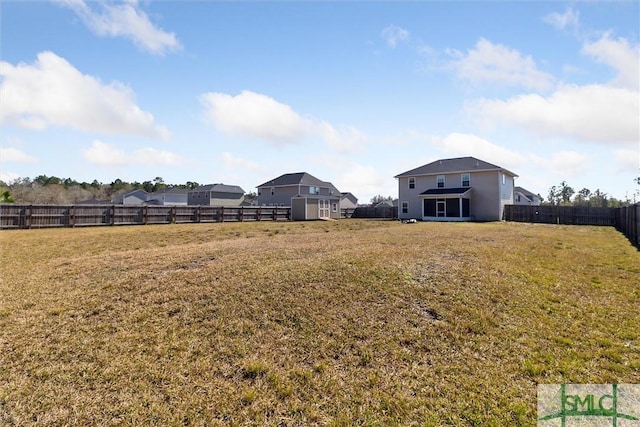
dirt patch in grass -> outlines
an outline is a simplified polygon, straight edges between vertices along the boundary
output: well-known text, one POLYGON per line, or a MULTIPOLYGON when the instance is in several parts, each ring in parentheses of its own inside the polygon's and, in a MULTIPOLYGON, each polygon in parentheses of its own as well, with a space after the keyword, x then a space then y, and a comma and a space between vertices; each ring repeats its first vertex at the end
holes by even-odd
POLYGON ((502 223, 470 224, 423 223, 404 225, 397 222, 345 220, 335 222, 198 224, 0 232, 2 259, 0 290, 0 424, 5 425, 462 425, 534 425, 537 383, 640 383, 640 285, 640 254, 616 230, 606 227, 572 227, 502 223))

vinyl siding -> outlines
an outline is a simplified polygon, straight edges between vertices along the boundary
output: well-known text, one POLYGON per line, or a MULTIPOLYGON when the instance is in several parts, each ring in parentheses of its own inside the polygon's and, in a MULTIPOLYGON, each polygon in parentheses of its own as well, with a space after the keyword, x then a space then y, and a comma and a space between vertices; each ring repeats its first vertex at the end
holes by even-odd
MULTIPOLYGON (((514 178, 510 175, 506 174, 506 184, 502 185, 502 171, 484 171, 470 172, 470 215, 473 220, 484 221, 501 220, 504 205, 511 203, 514 184, 514 178)), ((422 218, 422 198, 419 194, 429 189, 437 188, 437 175, 415 176, 415 188, 409 189, 409 176, 398 177, 399 194, 399 203, 408 202, 408 211, 405 215, 400 210, 398 214, 400 219, 422 218)), ((444 188, 458 188, 462 186, 462 172, 437 174, 446 176, 444 188)))

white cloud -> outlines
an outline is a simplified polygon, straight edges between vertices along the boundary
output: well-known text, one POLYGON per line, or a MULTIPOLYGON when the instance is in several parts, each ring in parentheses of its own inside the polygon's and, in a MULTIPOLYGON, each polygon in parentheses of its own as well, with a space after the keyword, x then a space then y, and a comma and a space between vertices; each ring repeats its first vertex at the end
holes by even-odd
POLYGON ((261 170, 260 166, 258 163, 242 158, 233 156, 230 152, 222 152, 222 162, 225 167, 231 170, 241 170, 247 172, 257 172, 261 170))
POLYGON ((640 147, 634 150, 626 149, 618 149, 613 152, 617 167, 618 171, 640 174, 640 147))
POLYGON ((147 147, 137 150, 132 153, 132 159, 134 164, 160 165, 161 166, 176 166, 184 164, 184 159, 178 155, 164 150, 160 150, 150 147, 147 147))
POLYGON ((367 203, 375 196, 380 195, 397 197, 398 191, 396 181, 388 179, 390 175, 373 166, 367 166, 356 163, 351 163, 348 168, 342 168, 336 179, 331 182, 342 192, 350 192, 358 198, 360 203, 367 203))
POLYGON ((149 147, 142 148, 129 153, 112 145, 97 140, 92 143, 91 147, 83 151, 83 156, 86 160, 95 165, 112 167, 116 166, 137 165, 177 166, 183 164, 184 160, 179 156, 171 152, 159 150, 149 147))
POLYGON ((16 163, 34 163, 39 160, 29 155, 18 149, 14 148, 0 148, 0 163, 7 163, 11 162, 16 163))
POLYGON ((551 25, 557 29, 562 30, 569 28, 572 29, 577 30, 579 23, 579 12, 575 11, 569 7, 562 13, 553 12, 543 17, 543 21, 551 25))
POLYGON ((640 138, 640 109, 638 93, 630 90, 599 85, 576 86, 562 85, 554 93, 547 97, 536 94, 522 95, 505 100, 483 100, 471 103, 468 111, 489 125, 508 124, 521 127, 533 134, 549 137, 554 136, 567 136, 580 140, 611 144, 626 144, 637 143, 640 138))
POLYGON ((584 174, 590 170, 593 157, 589 154, 566 150, 555 152, 548 158, 542 158, 535 156, 531 156, 537 166, 541 170, 545 170, 560 177, 566 177, 579 176, 584 174))
POLYGON ((395 48, 399 42, 403 42, 409 40, 409 31, 393 24, 384 28, 381 33, 381 37, 384 39, 388 46, 395 48))
POLYGON ((114 4, 106 2, 93 2, 87 3, 83 0, 55 0, 54 3, 71 9, 93 33, 99 36, 124 37, 131 40, 141 49, 154 54, 163 54, 169 51, 179 51, 182 47, 174 33, 169 33, 155 26, 144 12, 139 9, 136 0, 131 0, 118 4, 114 4), (102 11, 94 11, 89 4, 101 7, 102 11))
POLYGON ((281 147, 287 144, 301 143, 308 138, 313 137, 323 139, 332 150, 344 152, 358 150, 366 138, 359 130, 352 126, 345 126, 341 129, 337 129, 330 123, 301 116, 289 106, 265 95, 245 90, 238 95, 234 96, 222 93, 205 93, 200 98, 204 111, 205 118, 211 122, 219 130, 226 133, 265 140, 277 147, 281 147))
POLYGON ((205 109, 205 115, 215 126, 224 132, 263 139, 267 140, 278 146, 299 141, 309 132, 311 125, 310 121, 302 117, 287 105, 278 102, 270 97, 250 91, 243 91, 240 95, 234 96, 222 93, 207 93, 201 96, 201 101, 205 109))
POLYGON ((520 52, 500 44, 495 44, 483 38, 477 42, 474 49, 468 51, 466 55, 458 50, 449 50, 449 55, 455 57, 446 67, 453 69, 459 79, 468 80, 476 84, 487 82, 496 83, 512 86, 519 86, 531 89, 542 90, 548 90, 553 86, 554 80, 553 76, 538 69, 534 60, 529 56, 523 57, 520 52))
POLYGON ((320 133, 329 146, 336 151, 345 153, 348 152, 355 152, 360 150, 367 139, 365 135, 353 126, 347 126, 340 130, 336 129, 334 126, 327 122, 318 123, 320 129, 320 133))
POLYGON ((595 42, 583 44, 582 53, 592 57, 598 62, 605 64, 615 69, 618 73, 612 84, 616 86, 631 89, 638 90, 640 85, 640 46, 631 46, 627 40, 623 38, 619 38, 615 40, 610 38, 609 34, 606 34, 595 42))
POLYGON ((122 166, 130 163, 130 158, 124 151, 106 143, 97 140, 92 143, 91 147, 83 151, 83 157, 92 164, 103 166, 122 166))
POLYGON ((134 96, 130 89, 117 82, 105 85, 94 77, 83 74, 64 59, 51 52, 38 53, 37 61, 32 65, 23 64, 13 65, 6 62, 0 62, 0 74, 3 78, 0 84, 0 97, 2 104, 0 112, 0 122, 34 130, 42 130, 50 126, 68 127, 79 130, 109 134, 136 135, 155 138, 167 139, 171 136, 166 128, 156 125, 151 114, 140 109, 135 103, 134 96))
POLYGON ((452 133, 443 138, 437 137, 431 137, 431 143, 448 155, 459 157, 471 156, 476 157, 497 165, 503 167, 510 169, 515 169, 516 167, 527 163, 527 158, 520 153, 505 148, 472 134, 452 133))

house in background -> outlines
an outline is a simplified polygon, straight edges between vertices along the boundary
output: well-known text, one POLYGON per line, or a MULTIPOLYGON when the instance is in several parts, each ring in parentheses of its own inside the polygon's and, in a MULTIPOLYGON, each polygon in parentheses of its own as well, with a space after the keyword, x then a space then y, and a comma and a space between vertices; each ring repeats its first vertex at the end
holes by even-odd
POLYGON ((399 202, 398 215, 399 219, 413 219, 444 221, 493 221, 502 219, 504 205, 513 203, 514 182, 517 175, 509 170, 473 157, 464 157, 438 160, 397 175, 399 192, 399 202))
POLYGON ((340 219, 340 209, 339 209, 341 194, 330 182, 323 181, 305 172, 285 174, 257 186, 258 194, 258 205, 263 206, 291 206, 291 219, 296 220, 312 220, 329 218, 340 219))
POLYGON ((398 207, 398 199, 391 200, 387 199, 379 202, 374 205, 374 207, 379 208, 384 208, 382 207, 389 208, 398 207))
POLYGON ((514 194, 513 205, 523 205, 540 206, 542 201, 540 196, 533 193, 519 186, 514 186, 514 194))
POLYGON ((114 204, 135 205, 140 205, 145 204, 147 200, 148 194, 147 192, 141 189, 130 191, 122 194, 118 196, 114 199, 114 204))
POLYGON ((234 185, 227 185, 219 183, 215 184, 204 185, 188 191, 188 197, 187 201, 188 205, 226 206, 239 206, 243 203, 245 191, 241 187, 234 185))
POLYGON ((166 188, 149 194, 147 198, 147 203, 155 205, 188 205, 188 189, 180 188, 166 188))
POLYGON ((351 193, 349 192, 342 192, 340 198, 340 208, 343 209, 355 209, 357 206, 358 199, 351 193))

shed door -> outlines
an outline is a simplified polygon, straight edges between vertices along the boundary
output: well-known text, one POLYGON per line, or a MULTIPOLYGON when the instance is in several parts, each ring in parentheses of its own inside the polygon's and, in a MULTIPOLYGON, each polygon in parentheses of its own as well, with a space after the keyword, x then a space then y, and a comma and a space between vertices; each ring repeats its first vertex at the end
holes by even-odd
POLYGON ((330 205, 328 200, 319 200, 319 205, 318 203, 319 209, 319 218, 329 218, 330 216, 330 205))

